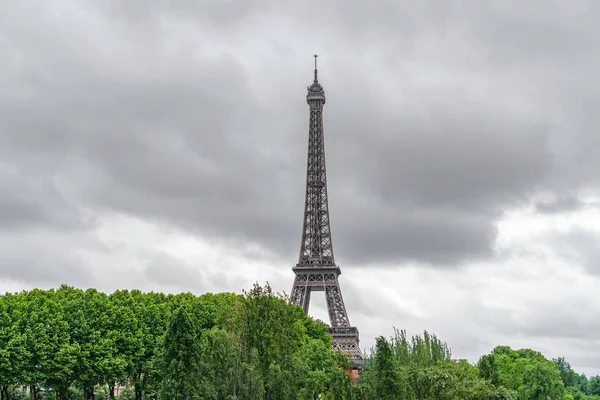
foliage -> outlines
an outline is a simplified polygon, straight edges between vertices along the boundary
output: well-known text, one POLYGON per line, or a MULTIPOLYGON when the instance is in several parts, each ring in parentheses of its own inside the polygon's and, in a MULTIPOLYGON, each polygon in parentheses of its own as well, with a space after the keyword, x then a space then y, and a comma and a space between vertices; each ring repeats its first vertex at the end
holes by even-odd
POLYGON ((199 338, 200 334, 194 319, 191 318, 190 313, 185 306, 180 306, 171 319, 168 329, 164 338, 163 361, 162 397, 176 400, 196 400, 202 398, 203 378, 201 369, 202 365, 201 351, 199 338))
POLYGON ((108 296, 93 289, 82 290, 64 285, 56 290, 37 290, 0 296, 0 392, 2 400, 22 395, 13 389, 19 385, 25 385, 33 390, 33 399, 92 399, 96 397, 115 399, 115 386, 124 384, 131 388, 120 395, 120 399, 229 399, 338 398, 350 390, 350 383, 337 356, 331 353, 331 339, 326 332, 326 326, 307 317, 299 307, 292 306, 282 296, 274 294, 269 286, 256 286, 243 296, 228 293, 197 296, 187 293, 172 295, 135 291, 117 291, 108 296))
POLYGON ((559 372, 561 379, 566 390, 566 395, 571 397, 568 399, 581 400, 600 400, 600 377, 594 377, 589 379, 583 374, 578 374, 572 369, 570 364, 562 357, 552 360, 559 372))
POLYGON ((0 400, 19 399, 111 399, 131 400, 186 399, 232 400, 351 400, 387 399, 452 400, 523 400, 527 399, 600 400, 600 377, 591 378, 575 373, 564 357, 550 361, 533 350, 514 350, 502 345, 480 358, 476 366, 463 361, 453 362, 447 344, 428 332, 408 338, 405 331, 396 331, 391 339, 377 338, 375 347, 366 358, 358 384, 352 385, 347 371, 352 365, 343 354, 331 352, 331 339, 324 324, 307 317, 300 307, 290 305, 286 298, 273 292, 269 286, 256 286, 242 295, 226 293, 197 296, 187 293, 172 295, 123 290, 107 295, 92 289, 82 290, 67 286, 51 290, 34 290, 0 296, 0 400), (127 386, 116 398, 115 387, 127 386), (33 391, 32 396, 22 390, 24 386, 33 391))
POLYGON ((452 400, 457 399, 476 400, 517 400, 517 393, 504 387, 493 385, 489 380, 481 378, 478 368, 464 361, 452 362, 450 349, 434 335, 424 332, 423 336, 417 335, 408 340, 405 331, 395 331, 395 335, 390 341, 382 337, 377 338, 375 348, 366 360, 362 377, 357 387, 358 397, 365 400, 386 399, 452 400))

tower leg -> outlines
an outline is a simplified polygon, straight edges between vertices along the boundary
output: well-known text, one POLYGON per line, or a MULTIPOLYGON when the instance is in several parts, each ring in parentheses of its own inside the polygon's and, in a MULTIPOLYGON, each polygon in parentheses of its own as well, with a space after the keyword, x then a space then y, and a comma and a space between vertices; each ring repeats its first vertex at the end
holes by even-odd
POLYGON ((361 367, 363 361, 362 354, 360 350, 358 331, 355 327, 351 327, 348 319, 339 284, 336 277, 335 284, 325 286, 326 297, 329 315, 332 327, 328 330, 333 338, 333 342, 332 346, 334 351, 340 351, 350 357, 353 363, 355 368, 361 367))
POLYGON ((346 327, 350 326, 343 301, 341 291, 338 284, 336 279, 335 285, 329 285, 325 286, 325 291, 328 310, 329 315, 332 328, 333 327, 346 327))
POLYGON ((299 282, 295 282, 295 283, 292 289, 291 300, 292 304, 301 306, 306 314, 308 314, 310 302, 310 298, 311 292, 310 287, 306 286, 306 283, 299 282))
POLYGON ((311 293, 312 292, 310 287, 306 287, 305 292, 303 306, 304 312, 308 315, 310 303, 311 293))
POLYGON ((340 351, 350 357, 354 365, 354 368, 359 368, 362 364, 363 360, 359 345, 359 337, 358 330, 354 327, 350 326, 338 280, 339 271, 336 270, 312 268, 308 271, 304 271, 297 273, 290 298, 292 304, 301 306, 306 314, 308 314, 311 294, 313 290, 318 291, 324 291, 326 299, 330 323, 329 333, 333 339, 332 347, 334 351, 340 351))

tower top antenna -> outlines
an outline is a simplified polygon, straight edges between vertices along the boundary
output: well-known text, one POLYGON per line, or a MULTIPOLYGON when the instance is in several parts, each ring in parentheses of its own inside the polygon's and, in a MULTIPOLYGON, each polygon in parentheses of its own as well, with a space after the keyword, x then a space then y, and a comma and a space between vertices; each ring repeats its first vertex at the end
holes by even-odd
POLYGON ((318 55, 315 54, 314 57, 315 68, 314 71, 314 81, 315 83, 318 82, 317 75, 317 59, 318 55))

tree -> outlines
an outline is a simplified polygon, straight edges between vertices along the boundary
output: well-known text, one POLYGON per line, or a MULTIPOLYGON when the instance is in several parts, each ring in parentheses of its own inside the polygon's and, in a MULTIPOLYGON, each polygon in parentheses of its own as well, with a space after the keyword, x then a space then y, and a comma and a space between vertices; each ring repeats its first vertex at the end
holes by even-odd
POLYGON ((228 334, 223 328, 214 327, 210 329, 203 330, 200 344, 201 350, 201 356, 204 361, 202 371, 202 375, 206 377, 207 391, 214 394, 217 399, 224 399, 230 394, 234 394, 232 377, 235 358, 235 353, 228 334))
POLYGON ((142 294, 138 289, 131 292, 133 312, 137 317, 137 330, 135 334, 136 342, 134 346, 132 359, 127 372, 127 379, 134 386, 135 400, 142 400, 145 394, 155 393, 160 389, 162 380, 160 363, 162 359, 161 352, 166 326, 165 322, 169 320, 171 311, 165 295, 160 293, 152 293, 142 294))
POLYGON ((478 363, 481 376, 491 381, 494 385, 503 386, 508 389, 516 391, 522 399, 534 400, 551 398, 552 399, 561 399, 565 393, 564 385, 557 364, 548 360, 540 353, 529 349, 514 350, 507 346, 498 346, 488 355, 482 356, 478 363))
POLYGON ((572 369, 570 364, 566 361, 564 357, 560 357, 551 361, 556 365, 559 372, 564 385, 564 387, 572 387, 576 386, 578 378, 577 374, 572 369))
POLYGON ((133 310, 133 300, 128 291, 116 291, 108 297, 109 303, 106 333, 111 343, 111 356, 103 367, 103 373, 102 380, 108 387, 108 396, 110 400, 115 400, 115 387, 117 383, 125 383, 128 371, 132 370, 134 357, 136 350, 136 344, 141 341, 141 332, 138 319, 133 310))
POLYGON ((96 385, 103 383, 103 377, 114 360, 114 345, 108 332, 109 306, 108 296, 92 288, 84 291, 62 286, 56 293, 63 314, 67 320, 68 337, 73 350, 73 372, 77 383, 83 391, 84 400, 93 400, 95 396, 94 389, 96 385))
POLYGON ((269 286, 256 286, 243 296, 228 293, 197 296, 190 293, 171 295, 133 291, 118 291, 108 296, 93 289, 84 291, 66 286, 53 290, 37 290, 0 296, 0 400, 22 399, 25 394, 13 389, 24 384, 31 388, 31 399, 92 399, 96 396, 114 400, 114 386, 120 382, 132 385, 133 389, 118 397, 128 399, 293 400, 377 400, 382 399, 457 400, 600 400, 600 379, 576 374, 563 357, 550 362, 538 352, 528 349, 514 350, 506 346, 498 346, 489 354, 482 356, 476 366, 463 361, 452 362, 447 344, 428 332, 408 338, 405 331, 396 331, 392 339, 377 338, 375 348, 367 355, 358 385, 352 386, 347 371, 352 365, 344 354, 331 352, 332 340, 325 325, 305 315, 301 307, 291 305, 285 296, 274 294, 269 286))
POLYGON ((538 361, 526 366, 523 381, 523 385, 520 391, 525 394, 526 398, 533 400, 561 399, 564 393, 564 386, 561 379, 558 370, 554 364, 547 362, 538 361))
POLYGON ((27 365, 27 361, 30 357, 26 344, 26 337, 18 330, 18 321, 22 316, 21 301, 23 296, 6 294, 0 297, 0 399, 4 400, 8 400, 9 396, 9 388, 18 383, 22 377, 22 372, 27 365))
POLYGON ((191 317, 189 309, 185 306, 181 306, 173 315, 169 324, 164 340, 163 378, 161 395, 165 398, 173 400, 197 400, 207 398, 202 395, 205 384, 202 374, 202 361, 201 357, 202 351, 199 339, 199 331, 195 322, 191 317))
POLYGON ((399 331, 395 329, 394 336, 391 340, 394 356, 399 365, 404 366, 416 365, 422 367, 427 367, 450 361, 451 355, 450 349, 448 348, 447 344, 438 339, 435 335, 431 335, 425 330, 423 335, 414 335, 409 342, 404 330, 399 331))
POLYGON ((374 391, 377 398, 386 399, 405 399, 414 397, 413 390, 409 383, 406 370, 400 368, 394 359, 392 347, 388 341, 382 337, 376 338, 376 345, 373 364, 373 372, 375 376, 374 385, 374 391))
POLYGON ((587 394, 597 395, 600 396, 600 376, 595 377, 589 379, 587 394))
POLYGON ((28 357, 21 373, 21 381, 30 387, 31 400, 35 400, 40 387, 46 387, 51 384, 55 385, 58 399, 63 398, 68 387, 72 384, 75 377, 75 369, 79 347, 75 344, 71 343, 69 325, 62 310, 60 301, 56 296, 55 290, 45 291, 37 289, 24 293, 22 305, 22 316, 19 320, 19 330, 22 334, 28 357))

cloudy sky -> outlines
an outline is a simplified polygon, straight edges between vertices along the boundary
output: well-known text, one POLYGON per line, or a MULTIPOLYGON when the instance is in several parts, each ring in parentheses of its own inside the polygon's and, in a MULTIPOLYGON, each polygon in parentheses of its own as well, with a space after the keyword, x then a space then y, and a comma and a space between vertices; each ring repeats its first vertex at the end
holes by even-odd
MULTIPOLYGON (((308 125, 306 87, 312 80, 313 54, 319 53, 320 80, 326 90, 325 124, 331 218, 336 259, 343 271, 340 281, 351 321, 360 330, 362 348, 371 347, 377 334, 391 335, 394 326, 415 334, 427 329, 449 343, 455 357, 475 360, 498 344, 538 349, 549 357, 565 356, 578 371, 600 374, 600 190, 599 158, 600 50, 599 3, 590 1, 365 1, 135 0, 19 0, 0 3, 0 292, 65 284, 111 291, 120 288, 198 293, 242 290, 267 281, 278 291, 290 292, 300 244, 308 125)), ((310 314, 326 320, 325 298, 315 293, 310 314)))

